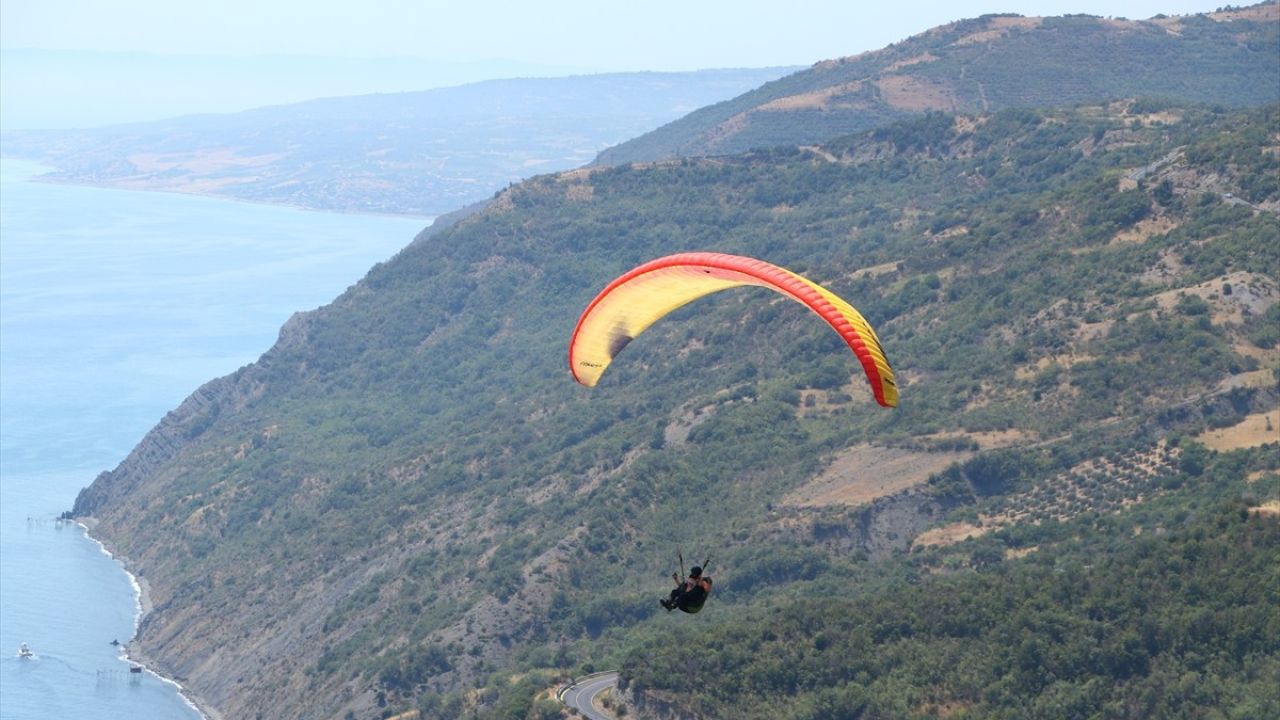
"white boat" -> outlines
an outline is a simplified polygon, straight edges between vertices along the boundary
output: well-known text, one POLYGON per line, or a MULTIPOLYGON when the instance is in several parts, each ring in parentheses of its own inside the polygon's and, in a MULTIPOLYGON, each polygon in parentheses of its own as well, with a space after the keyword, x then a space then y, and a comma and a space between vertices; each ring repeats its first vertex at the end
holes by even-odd
POLYGON ((30 658, 34 657, 34 653, 24 641, 20 646, 18 653, 18 657, 23 658, 30 658))

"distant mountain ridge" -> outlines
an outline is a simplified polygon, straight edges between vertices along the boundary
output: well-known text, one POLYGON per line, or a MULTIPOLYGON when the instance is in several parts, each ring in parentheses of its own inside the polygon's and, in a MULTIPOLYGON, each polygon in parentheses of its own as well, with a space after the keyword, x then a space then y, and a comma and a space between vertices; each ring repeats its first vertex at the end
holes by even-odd
POLYGON ((487 198, 504 187, 532 175, 582 166, 603 148, 653 128, 704 105, 737 94, 793 70, 789 68, 707 70, 683 73, 621 73, 565 77, 494 80, 424 91, 328 98, 226 114, 192 115, 161 121, 82 130, 10 131, 0 134, 0 148, 6 155, 34 159, 57 167, 45 180, 123 188, 193 193, 335 211, 438 215, 487 198))
POLYGON ((673 157, 733 154, 762 147, 819 143, 929 110, 974 113, 1010 107, 1050 107, 1122 97, 1153 96, 1236 106, 1280 101, 1280 4, 1265 2, 1253 6, 1207 14, 1134 20, 1088 16, 1036 17, 989 15, 935 28, 880 50, 817 63, 809 69, 775 80, 736 98, 703 109, 601 153, 595 164, 656 161, 673 157))
POLYGON ((546 78, 585 74, 588 70, 580 66, 554 66, 499 60, 453 62, 415 57, 354 57, 286 54, 234 55, 14 48, 0 48, 0 125, 7 129, 74 129, 153 121, 193 114, 231 113, 269 105, 291 104, 317 98, 405 92, 457 86, 493 78, 546 78))

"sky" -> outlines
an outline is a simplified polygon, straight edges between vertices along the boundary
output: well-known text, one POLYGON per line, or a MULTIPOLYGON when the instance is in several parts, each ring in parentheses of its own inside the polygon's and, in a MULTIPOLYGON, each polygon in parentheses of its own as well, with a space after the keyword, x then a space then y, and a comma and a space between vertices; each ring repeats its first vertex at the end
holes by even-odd
POLYGON ((404 55, 451 61, 506 59, 549 65, 595 66, 603 70, 689 70, 706 68, 805 64, 884 46, 946 22, 987 13, 1014 12, 1025 15, 1087 14, 1144 19, 1154 15, 1205 12, 1225 4, 1218 0, 904 0, 870 3, 841 0, 584 0, 494 1, 375 0, 335 2, 331 0, 221 0, 204 4, 162 0, 3 0, 0 4, 0 46, 224 55, 289 54, 356 56, 404 55))
POLYGON ((877 49, 944 23, 989 13, 1033 15, 1085 14, 1136 19, 1211 11, 1224 4, 1218 0, 897 0, 875 3, 841 0, 549 0, 529 1, 457 0, 221 0, 204 3, 155 0, 0 0, 0 73, 0 127, 30 127, 66 123, 51 116, 70 113, 72 125, 101 122, 111 95, 127 98, 118 109, 135 115, 233 110, 324 95, 416 90, 495 77, 543 76, 626 71, 683 71, 711 68, 810 65, 818 61, 877 49), (350 72, 334 71, 333 59, 349 60, 350 72), (299 55, 314 61, 310 70, 303 70, 299 55), (86 101, 75 111, 77 96, 86 101))

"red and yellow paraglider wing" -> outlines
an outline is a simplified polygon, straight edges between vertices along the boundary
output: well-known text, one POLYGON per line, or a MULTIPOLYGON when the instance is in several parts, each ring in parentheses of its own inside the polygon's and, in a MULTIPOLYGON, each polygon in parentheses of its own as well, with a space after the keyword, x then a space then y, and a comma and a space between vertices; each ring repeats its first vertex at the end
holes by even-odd
MULTIPOLYGON (((576 381, 593 388, 613 358, 633 339, 663 316, 696 299, 717 291, 745 284, 740 274, 701 266, 679 256, 672 256, 647 263, 614 280, 594 300, 580 318, 570 345, 570 366, 576 381)), ((698 254, 686 254, 686 259, 698 254)))
POLYGON ((877 401, 884 407, 897 407, 898 395, 894 374, 878 338, 870 325, 857 310, 841 298, 828 290, 802 277, 793 274, 794 278, 818 293, 823 302, 814 303, 798 298, 831 324, 858 358, 863 367, 877 401))
POLYGON ((628 343, 660 318, 691 301, 714 292, 743 285, 767 287, 806 305, 831 325, 842 337, 860 360, 878 402, 889 407, 897 405, 897 392, 892 372, 879 342, 870 326, 854 308, 833 293, 796 274, 761 260, 717 253, 685 253, 657 259, 639 266, 611 282, 591 303, 580 318, 569 347, 569 364, 576 380, 585 386, 594 386, 610 363, 628 343))

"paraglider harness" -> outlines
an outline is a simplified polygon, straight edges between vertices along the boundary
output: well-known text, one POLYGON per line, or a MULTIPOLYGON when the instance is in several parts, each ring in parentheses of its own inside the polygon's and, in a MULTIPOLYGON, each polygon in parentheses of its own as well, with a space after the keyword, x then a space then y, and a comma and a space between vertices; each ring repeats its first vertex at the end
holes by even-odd
POLYGON ((712 578, 704 573, 710 562, 710 557, 699 567, 694 567, 692 579, 696 580, 691 588, 687 585, 690 578, 685 576, 682 553, 678 553, 680 568, 680 575, 673 574, 673 580, 677 581, 677 586, 671 592, 669 598, 660 600, 661 605, 669 612, 677 608, 686 613, 695 614, 701 610, 707 599, 709 590, 703 588, 699 581, 705 580, 709 586, 712 578))

